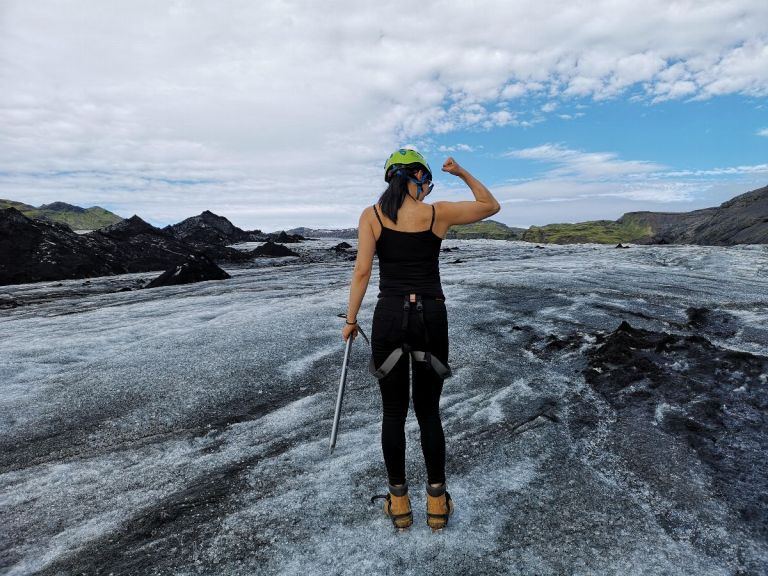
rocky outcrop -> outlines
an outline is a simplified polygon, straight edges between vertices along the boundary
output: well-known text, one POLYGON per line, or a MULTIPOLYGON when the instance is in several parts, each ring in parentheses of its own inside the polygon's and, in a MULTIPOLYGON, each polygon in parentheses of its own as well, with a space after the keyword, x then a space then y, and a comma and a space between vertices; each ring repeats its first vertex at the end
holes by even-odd
POLYGON ((179 240, 169 233, 151 225, 135 215, 119 223, 85 235, 94 239, 100 244, 108 248, 117 257, 128 272, 143 272, 155 270, 163 270, 184 261, 189 256, 196 252, 195 248, 184 242, 179 240))
POLYGON ((213 262, 213 261, 203 254, 195 254, 188 257, 185 262, 172 267, 146 285, 145 288, 150 288, 186 284, 211 280, 222 280, 232 277, 213 262))
POLYGON ((269 241, 264 244, 251 251, 250 254, 254 256, 269 257, 298 256, 298 254, 281 244, 277 244, 271 241, 269 241))
POLYGON ((167 269, 183 263, 191 256, 200 253, 216 261, 240 262, 249 260, 253 257, 250 253, 219 245, 193 245, 177 238, 168 232, 155 227, 135 216, 99 230, 81 235, 75 234, 66 224, 29 218, 13 208, 0 210, 0 284, 14 284, 49 280, 83 278, 133 272, 144 272, 167 269))
POLYGON ((241 242, 256 241, 265 241, 268 237, 259 230, 251 231, 245 231, 232 224, 228 219, 206 210, 197 216, 191 217, 171 226, 162 229, 177 238, 193 245, 202 246, 208 246, 212 245, 225 246, 241 242))
POLYGON ((123 273, 129 271, 111 246, 96 238, 75 234, 66 224, 29 218, 14 208, 0 209, 0 284, 15 284, 60 279, 67 279, 123 273))
POLYGON ((302 236, 297 234, 292 235, 288 234, 284 231, 280 231, 279 233, 272 233, 267 235, 269 240, 273 242, 282 243, 296 243, 300 242, 306 239, 302 236))
POLYGON ((634 212, 625 214, 617 221, 621 224, 631 224, 643 227, 650 227, 653 233, 646 243, 717 245, 758 244, 768 243, 768 186, 742 194, 714 208, 710 208, 682 213, 634 212))

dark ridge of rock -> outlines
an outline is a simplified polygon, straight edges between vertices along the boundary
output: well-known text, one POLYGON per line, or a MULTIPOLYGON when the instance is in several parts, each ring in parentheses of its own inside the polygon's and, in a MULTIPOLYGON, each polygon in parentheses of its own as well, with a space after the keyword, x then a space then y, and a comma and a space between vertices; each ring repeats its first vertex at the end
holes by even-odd
MULTIPOLYGON (((585 381, 616 410, 619 421, 642 436, 641 428, 655 427, 678 441, 682 449, 687 449, 713 471, 713 492, 725 499, 732 510, 763 539, 768 535, 768 478, 763 457, 768 450, 768 387, 764 377, 768 370, 768 358, 718 347, 702 336, 673 334, 632 328, 625 320, 612 334, 599 335, 595 347, 587 353, 588 366, 584 371, 585 381)), ((699 318, 702 314, 694 311, 693 318, 699 318)))
POLYGON ((266 243, 250 252, 251 255, 256 256, 280 257, 287 256, 298 256, 298 254, 281 244, 277 244, 271 241, 267 241, 266 243))
POLYGON ((459 258, 458 258, 455 260, 447 263, 450 264, 458 264, 463 263, 466 261, 459 258))
POLYGON ((331 250, 335 250, 337 252, 344 252, 348 249, 353 247, 351 245, 345 242, 341 242, 333 247, 331 250))
POLYGON ((211 259, 217 262, 221 262, 240 263, 252 260, 252 255, 250 252, 225 246, 211 245, 194 245, 197 251, 204 254, 211 259))
POLYGON ((92 276, 101 276, 127 272, 126 268, 110 248, 94 238, 74 233, 66 224, 29 218, 14 208, 0 209, 0 284, 16 284, 50 280, 82 278, 92 276))
POLYGON ((442 252, 450 252, 459 250, 459 248, 457 247, 446 247, 441 249, 442 252))
POLYGON ((128 272, 142 272, 166 269, 171 266, 181 263, 197 251, 194 247, 176 238, 169 233, 151 225, 134 215, 130 218, 111 226, 83 235, 94 239, 106 246, 114 253, 128 272))
POLYGON ((688 318, 688 324, 690 328, 707 334, 722 338, 729 338, 735 335, 738 330, 737 323, 733 316, 724 312, 717 310, 714 311, 704 307, 700 308, 692 307, 685 310, 688 318))
POLYGON ((725 202, 718 207, 709 208, 683 213, 637 212, 626 213, 617 222, 651 227, 654 236, 648 242, 657 244, 677 243, 709 245, 760 244, 768 243, 768 186, 742 194, 725 202))
POLYGON ((306 239, 302 236, 297 234, 293 235, 288 234, 284 231, 277 233, 272 233, 267 235, 268 241, 279 243, 297 243, 306 239))
POLYGON ((181 263, 194 253, 202 253, 209 258, 217 261, 240 262, 249 260, 254 256, 247 252, 220 245, 191 245, 135 216, 99 230, 80 235, 73 232, 66 224, 27 217, 14 208, 0 209, 0 284, 15 284, 51 280, 84 278, 125 273, 163 270, 181 263))
POLYGON ((536 245, 535 248, 538 249, 544 249, 544 247, 540 245, 536 245))
POLYGON ((186 261, 170 268, 158 277, 147 284, 144 288, 151 288, 192 283, 211 280, 221 280, 231 278, 229 274, 216 265, 212 260, 203 254, 193 254, 188 257, 186 261))
POLYGON ((266 236, 259 231, 245 231, 235 226, 226 218, 206 210, 199 215, 188 218, 176 224, 167 226, 163 229, 178 239, 197 246, 224 246, 241 242, 266 240, 266 236))
POLYGON ((106 227, 89 234, 93 235, 104 236, 117 240, 123 240, 144 234, 157 237, 168 238, 172 236, 158 228, 157 228, 146 222, 137 215, 133 216, 118 223, 106 227))
POLYGON ((621 243, 619 243, 614 247, 617 248, 622 249, 626 249, 630 247, 628 246, 626 246, 621 243))

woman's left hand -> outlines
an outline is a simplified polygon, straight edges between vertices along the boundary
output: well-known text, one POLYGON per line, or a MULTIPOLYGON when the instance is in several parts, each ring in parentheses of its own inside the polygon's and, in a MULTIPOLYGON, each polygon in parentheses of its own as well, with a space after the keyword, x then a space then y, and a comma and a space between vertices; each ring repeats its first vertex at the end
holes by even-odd
POLYGON ((356 324, 352 325, 346 324, 342 330, 342 337, 345 342, 351 334, 353 339, 357 336, 358 332, 358 325, 356 324))

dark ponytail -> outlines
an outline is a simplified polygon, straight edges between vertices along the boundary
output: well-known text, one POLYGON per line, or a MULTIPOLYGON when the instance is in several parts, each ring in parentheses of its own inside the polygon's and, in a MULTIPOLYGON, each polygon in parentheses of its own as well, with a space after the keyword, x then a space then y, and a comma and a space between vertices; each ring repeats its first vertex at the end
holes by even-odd
POLYGON ((397 215, 399 210, 403 203, 408 192, 408 176, 413 176, 418 169, 424 169, 420 164, 410 164, 394 172, 391 177, 387 188, 382 194, 379 199, 382 211, 392 222, 397 223, 397 215))

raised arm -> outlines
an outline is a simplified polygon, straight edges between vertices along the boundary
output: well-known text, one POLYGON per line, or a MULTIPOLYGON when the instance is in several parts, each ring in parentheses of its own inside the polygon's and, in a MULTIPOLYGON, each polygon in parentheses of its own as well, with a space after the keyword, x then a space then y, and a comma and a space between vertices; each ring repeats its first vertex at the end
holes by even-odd
POLYGON ((442 170, 461 178, 469 187, 475 197, 474 201, 449 202, 445 201, 434 203, 436 213, 440 221, 447 227, 456 224, 467 224, 476 222, 495 214, 501 209, 498 202, 485 185, 484 185, 467 171, 456 163, 450 156, 443 165, 442 170))

